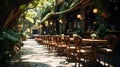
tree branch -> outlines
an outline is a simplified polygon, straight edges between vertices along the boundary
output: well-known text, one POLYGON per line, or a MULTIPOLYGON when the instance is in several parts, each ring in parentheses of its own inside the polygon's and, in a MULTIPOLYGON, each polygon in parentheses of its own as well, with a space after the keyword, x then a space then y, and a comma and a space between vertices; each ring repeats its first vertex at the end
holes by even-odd
POLYGON ((90 0, 84 0, 81 2, 79 2, 73 7, 63 11, 54 13, 49 13, 43 18, 42 22, 43 22, 49 18, 49 17, 53 15, 57 15, 70 12, 71 11, 81 8, 86 8, 84 7, 92 5, 92 1, 90 0))
POLYGON ((17 11, 14 10, 16 9, 12 10, 5 22, 5 23, 2 28, 3 29, 7 28, 13 20, 13 19, 17 17, 20 12, 21 14, 21 10, 17 9, 17 11))

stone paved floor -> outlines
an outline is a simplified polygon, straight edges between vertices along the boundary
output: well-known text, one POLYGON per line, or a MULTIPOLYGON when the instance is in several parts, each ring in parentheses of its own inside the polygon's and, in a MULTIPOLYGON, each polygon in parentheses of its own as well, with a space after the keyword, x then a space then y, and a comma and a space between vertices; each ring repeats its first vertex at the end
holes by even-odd
POLYGON ((38 45, 38 43, 33 39, 28 39, 28 40, 23 42, 24 44, 24 45, 21 50, 14 58, 11 62, 12 62, 12 66, 10 67, 74 67, 74 64, 72 63, 68 63, 65 59, 67 58, 65 57, 56 56, 56 54, 52 52, 50 52, 46 49, 45 48, 43 45, 38 45))

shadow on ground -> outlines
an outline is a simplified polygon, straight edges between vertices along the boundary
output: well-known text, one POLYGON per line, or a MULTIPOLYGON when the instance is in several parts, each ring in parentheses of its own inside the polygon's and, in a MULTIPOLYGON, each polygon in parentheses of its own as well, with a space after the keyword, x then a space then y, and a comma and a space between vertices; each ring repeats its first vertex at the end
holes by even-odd
POLYGON ((53 67, 49 65, 48 64, 42 63, 38 62, 40 63, 34 62, 15 62, 11 64, 10 67, 53 67))

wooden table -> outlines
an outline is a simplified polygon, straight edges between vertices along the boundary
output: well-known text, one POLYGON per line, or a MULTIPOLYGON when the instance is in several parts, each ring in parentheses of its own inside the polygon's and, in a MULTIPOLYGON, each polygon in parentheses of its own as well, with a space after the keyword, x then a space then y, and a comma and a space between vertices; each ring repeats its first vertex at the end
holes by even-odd
POLYGON ((92 43, 93 45, 93 43, 97 44, 101 43, 106 44, 107 42, 107 40, 103 40, 95 39, 82 39, 83 41, 83 43, 92 43))
POLYGON ((103 40, 93 39, 82 39, 84 44, 89 44, 93 47, 91 49, 93 58, 92 61, 94 65, 95 65, 97 57, 96 55, 97 47, 98 46, 102 44, 102 45, 106 45, 108 41, 107 40, 103 40))
MULTIPOLYGON (((82 39, 83 43, 85 44, 89 44, 93 47, 91 47, 93 58, 93 60, 91 61, 96 62, 96 54, 97 46, 99 46, 101 44, 105 45, 105 43, 106 45, 108 41, 106 40, 93 39, 82 39)), ((74 39, 72 38, 69 39, 72 41, 74 41, 74 39)))

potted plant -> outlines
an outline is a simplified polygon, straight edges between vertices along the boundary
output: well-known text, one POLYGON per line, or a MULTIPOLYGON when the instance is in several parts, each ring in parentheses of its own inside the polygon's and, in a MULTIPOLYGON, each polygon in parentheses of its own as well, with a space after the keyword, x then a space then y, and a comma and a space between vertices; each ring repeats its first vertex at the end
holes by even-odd
POLYGON ((98 36, 94 33, 91 34, 91 39, 94 39, 98 36))

